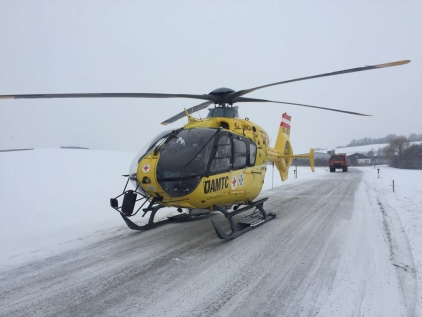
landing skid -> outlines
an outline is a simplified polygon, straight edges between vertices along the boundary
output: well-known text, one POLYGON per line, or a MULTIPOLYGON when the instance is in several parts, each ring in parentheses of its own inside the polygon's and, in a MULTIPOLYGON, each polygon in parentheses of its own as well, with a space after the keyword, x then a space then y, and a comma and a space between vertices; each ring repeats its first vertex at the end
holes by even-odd
POLYGON ((210 212, 197 213, 193 214, 184 214, 166 217, 168 219, 157 222, 154 222, 155 213, 159 210, 165 206, 157 205, 151 208, 151 212, 148 223, 146 225, 140 226, 131 221, 131 220, 122 213, 120 214, 127 225, 130 229, 139 231, 143 231, 151 229, 170 223, 178 222, 190 219, 196 217, 204 215, 210 212))
MULTIPOLYGON (((126 190, 130 178, 127 179, 126 185, 122 193, 116 197, 110 199, 110 204, 112 208, 119 212, 119 213, 129 228, 133 230, 143 231, 158 227, 168 223, 182 221, 210 213, 213 210, 222 212, 230 223, 231 233, 227 235, 212 219, 212 223, 217 235, 220 239, 229 240, 233 239, 243 234, 261 224, 270 221, 277 216, 273 213, 266 213, 263 207, 264 202, 269 198, 264 198, 255 202, 251 202, 244 207, 228 213, 228 208, 220 206, 214 206, 213 209, 203 209, 189 210, 189 214, 183 214, 167 217, 168 219, 154 223, 154 218, 158 210, 165 207, 160 204, 162 198, 158 196, 153 198, 146 196, 145 192, 138 191, 139 183, 135 190, 126 190), (144 212, 143 217, 150 211, 148 223, 140 226, 132 221, 128 218, 135 215, 141 210, 144 212), (233 217, 253 208, 255 208, 251 214, 242 218, 239 223, 248 226, 239 231, 234 222, 233 217), (143 204, 134 212, 135 204, 143 200, 143 204), (120 206, 118 198, 123 196, 123 202, 120 206), (141 209, 148 202, 148 207, 141 209), (139 196, 142 198, 137 198, 139 196)), ((128 174, 123 176, 129 177, 128 174)), ((178 208, 179 212, 182 209, 178 208)))
POLYGON ((229 240, 233 239, 251 230, 257 226, 273 219, 277 216, 273 213, 269 213, 267 214, 263 208, 263 203, 269 198, 265 198, 252 203, 244 207, 233 212, 228 212, 226 208, 222 207, 215 206, 214 209, 219 211, 223 213, 228 220, 230 224, 231 230, 231 234, 226 234, 212 219, 212 223, 217 235, 220 239, 229 240), (239 230, 236 226, 233 219, 234 216, 249 210, 255 207, 255 211, 251 214, 242 218, 239 223, 245 225, 249 225, 246 228, 239 230))

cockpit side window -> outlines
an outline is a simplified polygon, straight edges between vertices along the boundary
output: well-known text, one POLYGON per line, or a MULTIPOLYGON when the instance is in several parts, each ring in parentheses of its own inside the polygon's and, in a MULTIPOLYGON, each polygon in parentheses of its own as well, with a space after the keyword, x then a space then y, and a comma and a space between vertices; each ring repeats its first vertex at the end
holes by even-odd
POLYGON ((217 142, 217 146, 215 156, 211 164, 210 168, 210 172, 214 173, 217 172, 223 172, 228 171, 230 170, 231 154, 231 142, 229 134, 222 134, 217 142))
POLYGON ((250 152, 249 155, 249 165, 253 166, 255 163, 256 156, 256 152, 257 148, 255 144, 251 143, 249 145, 250 152))

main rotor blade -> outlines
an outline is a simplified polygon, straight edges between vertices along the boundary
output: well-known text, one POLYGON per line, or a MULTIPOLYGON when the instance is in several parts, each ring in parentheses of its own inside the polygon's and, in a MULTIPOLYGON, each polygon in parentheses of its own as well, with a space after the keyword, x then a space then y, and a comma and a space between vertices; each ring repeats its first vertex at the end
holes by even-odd
POLYGON ((376 69, 397 66, 406 64, 410 62, 410 60, 403 60, 399 61, 382 64, 375 65, 355 68, 338 71, 311 76, 288 80, 270 84, 256 87, 248 89, 238 91, 228 95, 226 99, 228 103, 236 98, 244 95, 259 89, 277 85, 306 80, 337 75, 355 72, 357 72, 376 69))
POLYGON ((213 102, 219 100, 214 96, 208 95, 178 94, 149 93, 64 93, 62 94, 34 94, 12 95, 0 95, 0 99, 29 99, 52 98, 186 98, 208 100, 213 102))
POLYGON ((300 106, 325 110, 332 111, 334 111, 344 113, 355 115, 364 116, 373 116, 371 115, 365 114, 348 111, 322 107, 315 106, 303 104, 293 103, 287 102, 275 101, 260 99, 251 98, 237 97, 233 102, 233 103, 238 102, 267 102, 284 104, 300 106))
MULTIPOLYGON (((213 101, 208 101, 206 102, 205 102, 190 108, 185 110, 190 114, 206 108, 210 105, 213 104, 213 101)), ((161 123, 162 125, 166 125, 170 123, 174 122, 186 116, 186 112, 184 111, 168 119, 161 123)))

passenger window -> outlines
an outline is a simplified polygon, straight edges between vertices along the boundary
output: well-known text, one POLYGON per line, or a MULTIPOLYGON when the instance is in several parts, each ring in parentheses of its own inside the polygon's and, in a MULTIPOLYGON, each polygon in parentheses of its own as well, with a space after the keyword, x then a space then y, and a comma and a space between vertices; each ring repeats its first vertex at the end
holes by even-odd
POLYGON ((250 143, 250 154, 249 159, 250 165, 254 165, 255 163, 256 153, 256 149, 257 149, 255 144, 250 143))
POLYGON ((211 172, 221 172, 230 170, 231 149, 231 145, 230 138, 228 135, 224 135, 219 139, 215 156, 211 164, 210 169, 211 172))
POLYGON ((246 156, 247 158, 246 144, 243 140, 233 139, 234 151, 234 158, 233 167, 234 169, 238 169, 242 168, 246 166, 246 156))

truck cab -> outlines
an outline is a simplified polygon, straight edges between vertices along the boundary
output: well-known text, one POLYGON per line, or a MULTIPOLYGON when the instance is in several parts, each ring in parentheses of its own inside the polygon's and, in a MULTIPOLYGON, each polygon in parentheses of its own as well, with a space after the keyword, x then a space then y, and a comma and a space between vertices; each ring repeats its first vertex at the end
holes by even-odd
POLYGON ((329 162, 330 172, 335 172, 337 168, 338 169, 342 169, 343 172, 347 172, 348 168, 347 158, 346 154, 334 154, 330 157, 329 162))

